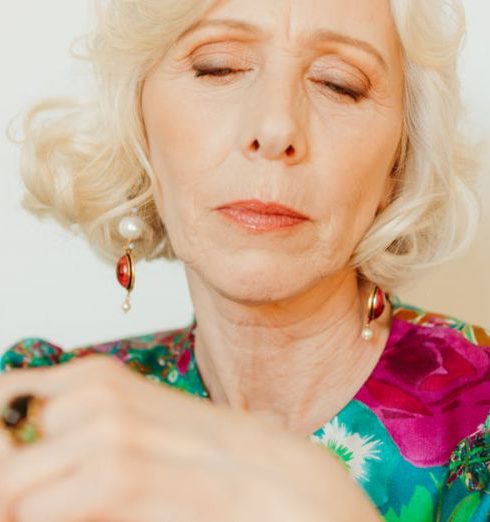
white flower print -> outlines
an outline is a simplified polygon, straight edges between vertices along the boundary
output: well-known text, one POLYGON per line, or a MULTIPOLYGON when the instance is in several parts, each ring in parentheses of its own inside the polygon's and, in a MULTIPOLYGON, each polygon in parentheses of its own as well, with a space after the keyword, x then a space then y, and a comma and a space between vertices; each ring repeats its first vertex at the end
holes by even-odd
POLYGON ((357 433, 349 432, 344 424, 340 424, 336 417, 328 423, 324 425, 318 435, 313 434, 309 436, 310 440, 329 449, 339 457, 350 473, 357 480, 367 480, 365 466, 365 462, 369 459, 380 460, 379 452, 382 441, 374 439, 373 435, 364 437, 357 433))

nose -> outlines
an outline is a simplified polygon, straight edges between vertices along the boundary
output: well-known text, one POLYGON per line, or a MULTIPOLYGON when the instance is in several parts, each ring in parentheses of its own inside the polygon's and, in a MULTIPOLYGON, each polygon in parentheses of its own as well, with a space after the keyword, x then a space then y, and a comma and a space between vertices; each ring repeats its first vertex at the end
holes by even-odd
POLYGON ((257 90, 253 111, 247 106, 248 130, 245 134, 243 145, 244 153, 249 159, 257 161, 261 158, 269 160, 278 160, 290 165, 296 164, 303 160, 307 152, 306 127, 302 99, 291 80, 286 84, 287 79, 275 77, 269 81, 267 86, 263 85, 257 90))

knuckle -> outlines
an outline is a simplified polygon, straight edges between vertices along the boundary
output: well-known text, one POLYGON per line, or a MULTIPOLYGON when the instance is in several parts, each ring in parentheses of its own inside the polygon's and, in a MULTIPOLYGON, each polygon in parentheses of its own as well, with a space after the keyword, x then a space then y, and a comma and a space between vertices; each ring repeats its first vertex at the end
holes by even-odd
POLYGON ((42 417, 42 421, 46 434, 55 435, 75 424, 86 422, 106 415, 110 412, 116 410, 121 402, 116 393, 111 387, 99 382, 92 383, 88 382, 70 391, 53 396, 45 405, 41 413, 42 417))
POLYGON ((0 404, 2 405, 13 395, 17 393, 24 392, 34 384, 38 387, 43 383, 44 383, 43 376, 46 376, 46 372, 52 373, 53 367, 40 367, 38 368, 19 368, 0 374, 0 404))
POLYGON ((104 375, 108 373, 120 370, 122 362, 107 354, 103 353, 92 353, 77 359, 70 360, 73 366, 82 367, 94 375, 104 375))
POLYGON ((88 387, 87 392, 91 398, 98 403, 104 404, 111 408, 116 408, 122 402, 121 397, 120 391, 115 383, 107 380, 101 381, 97 381, 93 383, 88 387))

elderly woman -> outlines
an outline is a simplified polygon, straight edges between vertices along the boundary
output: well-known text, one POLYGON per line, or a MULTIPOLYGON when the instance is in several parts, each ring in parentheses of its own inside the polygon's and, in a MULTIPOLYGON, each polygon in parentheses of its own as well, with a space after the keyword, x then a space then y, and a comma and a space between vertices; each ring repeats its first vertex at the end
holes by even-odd
POLYGON ((101 88, 95 104, 58 101, 40 102, 27 116, 21 169, 27 189, 25 205, 38 215, 51 215, 67 226, 76 224, 98 250, 117 263, 117 278, 128 293, 122 309, 129 311, 137 260, 162 257, 183 261, 195 314, 187 327, 65 351, 44 339, 25 339, 8 349, 1 360, 2 443, 0 457, 0 520, 31 522, 87 520, 127 522, 280 520, 284 521, 484 521, 490 513, 490 331, 402 303, 392 292, 396 286, 462 249, 471 240, 477 219, 472 153, 459 130, 460 113, 456 61, 464 28, 462 9, 457 0, 223 0, 110 0, 99 12, 99 24, 87 47, 101 88))

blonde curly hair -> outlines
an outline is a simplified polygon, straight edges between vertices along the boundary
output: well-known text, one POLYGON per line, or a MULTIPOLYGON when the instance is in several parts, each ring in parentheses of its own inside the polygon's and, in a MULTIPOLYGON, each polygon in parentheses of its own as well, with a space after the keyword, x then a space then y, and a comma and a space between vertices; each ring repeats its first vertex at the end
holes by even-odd
MULTIPOLYGON (((62 99, 41 100, 24 115, 20 169, 27 190, 23 199, 24 207, 39 216, 52 216, 64 225, 84 234, 100 254, 113 260, 121 254, 125 242, 117 230, 118 221, 134 206, 147 225, 136 251, 138 257, 176 259, 153 198, 154 175, 148 156, 148 148, 141 111, 141 91, 146 76, 183 31, 203 16, 216 3, 211 0, 108 0, 104 6, 97 4, 98 21, 94 31, 83 38, 84 58, 92 62, 98 86, 96 97, 90 102, 62 99)), ((404 54, 405 78, 405 106, 404 129, 395 173, 396 185, 388 205, 378 215, 352 255, 351 263, 361 276, 388 290, 418 275, 420 271, 449 259, 467 247, 474 235, 480 212, 473 184, 477 167, 474 150, 461 130, 462 109, 457 71, 457 60, 465 29, 464 10, 459 0, 389 0, 404 54)))

